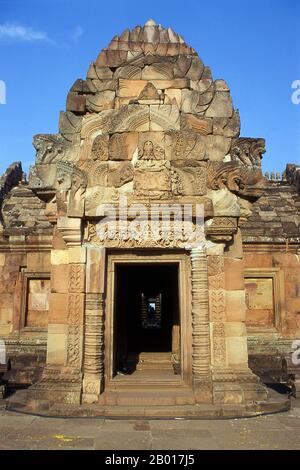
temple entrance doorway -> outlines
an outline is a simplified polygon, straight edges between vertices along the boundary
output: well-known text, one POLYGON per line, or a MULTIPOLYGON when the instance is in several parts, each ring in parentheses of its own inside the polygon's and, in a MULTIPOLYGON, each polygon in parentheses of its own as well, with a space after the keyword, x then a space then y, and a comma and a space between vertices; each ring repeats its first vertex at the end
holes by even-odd
POLYGON ((123 263, 116 266, 114 297, 114 321, 113 360, 113 377, 118 378, 131 376, 135 378, 150 375, 156 373, 166 376, 172 376, 180 374, 180 323, 179 300, 179 263, 123 263))

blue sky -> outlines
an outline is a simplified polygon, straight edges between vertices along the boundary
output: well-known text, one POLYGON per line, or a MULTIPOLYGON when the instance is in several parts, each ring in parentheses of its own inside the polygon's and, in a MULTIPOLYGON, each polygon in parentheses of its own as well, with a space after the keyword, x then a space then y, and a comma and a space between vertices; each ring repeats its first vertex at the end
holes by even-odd
POLYGON ((119 34, 126 28, 145 23, 149 17, 166 27, 170 26, 184 37, 187 43, 196 49, 205 64, 211 67, 214 78, 224 78, 229 84, 235 107, 240 110, 242 125, 241 136, 266 138, 267 148, 263 163, 263 171, 283 171, 287 162, 300 163, 300 106, 292 103, 292 83, 300 78, 300 0, 216 0, 209 2, 200 0, 180 1, 176 0, 143 2, 136 0, 114 0, 114 2, 94 0, 0 0, 0 80, 6 83, 6 105, 0 104, 0 174, 4 172, 10 162, 22 160, 25 171, 34 160, 33 135, 39 133, 57 133, 59 111, 64 109, 67 92, 77 78, 85 78, 88 67, 115 34, 119 34))

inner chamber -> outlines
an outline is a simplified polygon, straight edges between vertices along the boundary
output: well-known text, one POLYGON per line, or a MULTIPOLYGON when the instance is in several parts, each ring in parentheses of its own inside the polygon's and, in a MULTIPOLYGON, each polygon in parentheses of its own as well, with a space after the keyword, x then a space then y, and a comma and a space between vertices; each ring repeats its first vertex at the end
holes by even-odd
POLYGON ((131 374, 137 369, 150 368, 150 369, 173 368, 175 374, 179 372, 180 352, 179 285, 178 272, 178 264, 157 263, 131 264, 117 265, 116 269, 114 334, 114 375, 121 372, 131 374))

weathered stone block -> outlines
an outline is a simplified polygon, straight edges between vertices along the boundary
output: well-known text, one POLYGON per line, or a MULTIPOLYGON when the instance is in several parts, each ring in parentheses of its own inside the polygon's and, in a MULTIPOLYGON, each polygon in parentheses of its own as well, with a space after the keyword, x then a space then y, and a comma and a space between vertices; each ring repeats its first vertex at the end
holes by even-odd
MULTIPOLYGON (((89 187, 97 185, 105 186, 107 185, 108 169, 108 164, 97 160, 90 159, 86 161, 81 163, 80 164, 81 168, 85 171, 87 178, 89 187)), ((106 153, 108 156, 108 149, 107 148, 103 154, 104 158, 106 153)))
POLYGON ((105 278, 105 248, 99 248, 89 247, 87 250, 87 259, 86 282, 86 293, 100 293, 104 292, 105 278))
POLYGON ((192 114, 181 114, 181 129, 190 130, 191 130, 201 135, 207 135, 212 133, 212 122, 210 119, 200 118, 192 114))
POLYGON ((245 286, 244 283, 244 268, 245 266, 243 260, 236 259, 224 258, 225 274, 225 280, 226 290, 230 291, 233 290, 243 290, 245 286))
POLYGON ((246 337, 247 333, 246 331, 246 327, 245 323, 241 322, 229 322, 225 323, 225 333, 227 338, 232 337, 237 337, 241 338, 242 337, 246 337))
POLYGON ((105 210, 105 204, 112 204, 118 200, 118 193, 116 188, 111 188, 100 186, 96 186, 87 189, 85 203, 85 215, 88 217, 94 217, 96 216, 101 217, 107 215, 107 210, 105 210))
POLYGON ((231 117, 233 114, 233 107, 231 98, 229 93, 225 92, 217 91, 215 94, 211 103, 205 114, 207 118, 208 117, 216 118, 217 117, 221 118, 224 117, 231 117))
POLYGON ((28 271, 35 272, 50 272, 51 261, 50 258, 50 253, 40 252, 34 253, 36 252, 31 252, 27 254, 27 267, 28 271))
POLYGON ((83 293, 85 290, 85 266, 81 264, 70 264, 69 267, 69 292, 72 293, 83 293))
POLYGON ((179 130, 180 126, 179 110, 177 106, 173 105, 150 105, 150 131, 164 131, 173 129, 175 130, 179 130))
POLYGON ((166 159, 171 160, 181 160, 188 159, 203 160, 205 156, 206 150, 205 143, 205 139, 193 132, 187 131, 170 131, 165 134, 165 151, 166 159))
POLYGON ((236 290, 234 291, 226 291, 226 315, 227 321, 245 321, 246 315, 245 290, 236 290))
POLYGON ((68 295, 64 293, 50 293, 49 323, 62 324, 68 323, 67 322, 68 308, 68 295))
POLYGON ((215 80, 214 84, 215 88, 216 91, 229 92, 230 90, 228 85, 225 80, 217 79, 219 80, 215 80))
POLYGON ((206 138, 206 155, 209 160, 214 161, 222 161, 224 157, 228 154, 231 144, 231 140, 232 139, 217 135, 208 135, 206 138))
POLYGON ((182 99, 181 110, 185 113, 196 113, 197 104, 198 102, 199 94, 198 92, 193 90, 183 89, 182 92, 182 99))
POLYGON ((118 67, 127 60, 127 51, 113 50, 102 50, 98 57, 97 56, 96 65, 100 67, 101 66, 118 67))
POLYGON ((144 160, 164 160, 165 150, 164 148, 165 144, 165 137, 163 132, 142 132, 144 133, 139 133, 138 138, 138 155, 139 159, 144 160))
POLYGON ((191 65, 186 75, 186 76, 192 80, 196 80, 200 79, 203 73, 204 67, 203 63, 199 57, 193 57, 191 65))
POLYGON ((197 196, 206 194, 207 189, 206 184, 206 168, 202 166, 200 162, 190 160, 184 161, 180 160, 176 160, 172 162, 172 172, 173 170, 172 179, 172 188, 173 192, 177 195, 192 196, 197 196))
POLYGON ((150 125, 149 106, 139 105, 128 105, 115 112, 112 117, 108 120, 106 124, 106 128, 110 133, 121 132, 130 132, 135 131, 144 132, 150 130, 150 125))
POLYGON ((83 398, 82 396, 83 403, 92 404, 92 403, 96 403, 99 401, 100 387, 100 382, 99 378, 89 377, 84 377, 83 384, 83 398))
POLYGON ((174 99, 176 103, 176 105, 180 108, 181 108, 182 94, 181 90, 180 89, 170 88, 165 91, 165 104, 174 104, 174 99))
POLYGON ((13 319, 13 309, 12 307, 8 308, 3 308, 3 306, 0 310, 0 324, 2 325, 11 324, 13 319))
POLYGON ((115 71, 114 76, 115 79, 124 79, 135 80, 139 80, 143 77, 141 75, 142 73, 141 68, 137 66, 133 65, 127 65, 123 67, 120 67, 115 71))
POLYGON ((87 78, 105 80, 110 79, 113 77, 113 73, 109 67, 105 66, 100 66, 93 64, 91 64, 87 74, 87 78))
POLYGON ((119 82, 119 88, 117 92, 118 96, 121 97, 138 97, 147 84, 147 80, 132 80, 120 79, 119 82))
POLYGON ((185 78, 176 78, 172 80, 150 80, 150 81, 158 90, 175 89, 179 89, 188 88, 190 83, 189 79, 185 78))
POLYGON ((69 93, 67 97, 66 107, 67 111, 70 111, 79 114, 84 114, 86 110, 86 96, 80 95, 73 93, 69 93))
POLYGON ((164 161, 158 162, 160 161, 154 162, 140 161, 138 166, 136 168, 134 176, 134 189, 138 191, 144 191, 142 190, 151 191, 170 191, 171 187, 170 169, 169 168, 164 161))
MULTIPOLYGON (((108 155, 109 135, 107 134, 102 134, 97 136, 96 136, 94 140, 92 145, 91 158, 94 161, 99 161, 97 160, 103 161, 108 160, 108 155)), ((86 163, 85 168, 89 173, 90 169, 88 163, 87 165, 86 163)))
POLYGON ((190 83, 190 88, 193 90, 197 91, 202 94, 203 93, 205 93, 212 85, 213 81, 210 79, 202 79, 197 81, 191 80, 190 83))
POLYGON ((4 325, 0 325, 0 336, 8 336, 12 331, 13 325, 11 324, 6 324, 4 325))
POLYGON ((150 82, 147 83, 147 84, 141 92, 138 98, 138 99, 140 103, 144 102, 153 101, 158 101, 159 103, 160 97, 160 96, 157 90, 154 85, 150 82))
POLYGON ((29 184, 31 188, 36 189, 43 190, 52 189, 56 187, 56 180, 57 170, 55 164, 46 164, 48 165, 41 164, 37 164, 31 170, 29 174, 29 184))
POLYGON ((68 290, 69 268, 69 266, 65 265, 53 265, 51 268, 51 291, 54 293, 62 293, 67 294, 68 290))
POLYGON ((216 322, 223 322, 225 321, 226 299, 226 294, 224 289, 221 288, 217 290, 211 290, 209 293, 209 303, 210 317, 211 321, 216 322))
POLYGON ((226 337, 226 346, 228 361, 229 364, 233 365, 244 364, 248 364, 247 338, 246 335, 242 337, 226 337))
POLYGON ((94 95, 89 95, 86 102, 86 106, 89 111, 96 112, 101 112, 101 111, 114 108, 115 91, 106 90, 94 95))
POLYGON ((49 364, 64 365, 66 361, 67 345, 67 329, 66 325, 56 324, 49 324, 48 327, 47 353, 47 363, 49 364))
POLYGON ((64 265, 69 263, 69 259, 68 250, 52 250, 51 253, 51 265, 59 265, 63 264, 64 265))
POLYGON ((69 263, 74 264, 85 264, 86 262, 86 247, 82 247, 78 246, 79 247, 71 247, 68 249, 69 255, 69 263))
POLYGON ((174 75, 174 68, 173 64, 169 63, 164 63, 160 62, 160 63, 150 65, 145 67, 142 71, 142 79, 145 80, 168 80, 173 79, 174 75))
POLYGON ((110 162, 109 164, 108 181, 108 186, 118 188, 127 183, 133 180, 133 167, 131 163, 129 162, 110 162))
POLYGON ((136 151, 138 144, 138 132, 132 132, 130 133, 125 133, 119 134, 117 133, 111 136, 109 144, 109 160, 132 160, 135 151, 136 151))
POLYGON ((118 81, 117 79, 109 80, 87 79, 87 81, 90 91, 95 92, 93 93, 100 92, 107 90, 116 91, 116 90, 118 86, 118 81))

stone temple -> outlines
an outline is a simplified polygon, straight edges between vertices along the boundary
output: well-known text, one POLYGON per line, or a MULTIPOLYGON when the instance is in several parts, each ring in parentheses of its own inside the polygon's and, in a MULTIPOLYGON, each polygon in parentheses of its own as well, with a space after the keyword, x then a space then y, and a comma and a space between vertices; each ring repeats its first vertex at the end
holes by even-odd
POLYGON ((300 369, 292 358, 294 342, 300 335, 300 214, 300 168, 290 163, 283 174, 262 175, 261 162, 265 149, 265 139, 241 137, 239 111, 234 109, 228 86, 224 80, 213 80, 211 71, 177 33, 150 20, 142 27, 138 26, 115 37, 90 66, 85 80, 77 79, 67 95, 66 110, 60 113, 58 134, 37 134, 34 138, 36 160, 27 180, 18 162, 11 165, 0 180, 0 337, 6 348, 6 365, 2 367, 2 389, 24 386, 7 401, 11 409, 35 410, 49 414, 82 414, 112 416, 243 416, 289 408, 289 400, 270 391, 265 384, 283 382, 296 394, 300 388, 300 369), (189 209, 189 219, 180 224, 178 215, 184 209, 189 209), (192 229, 194 240, 184 227, 192 229))

